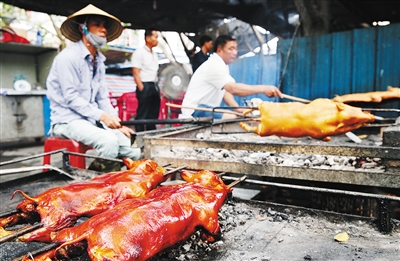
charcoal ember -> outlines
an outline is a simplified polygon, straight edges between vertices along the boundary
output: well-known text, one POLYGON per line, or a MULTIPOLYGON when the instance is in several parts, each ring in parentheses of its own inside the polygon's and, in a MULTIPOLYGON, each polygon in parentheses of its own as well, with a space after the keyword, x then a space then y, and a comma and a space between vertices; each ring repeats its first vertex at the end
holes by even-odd
POLYGON ((326 164, 324 165, 333 166, 337 165, 337 162, 335 162, 335 158, 333 157, 327 157, 326 161, 324 163, 326 164))
POLYGON ((215 149, 211 148, 207 148, 206 151, 208 153, 213 154, 215 151, 215 149))
POLYGON ((286 214, 282 213, 278 213, 279 216, 284 220, 289 220, 290 218, 290 216, 286 214))
POLYGON ((266 158, 270 156, 270 153, 262 152, 257 152, 253 153, 250 153, 248 156, 251 158, 259 159, 264 158, 266 158))
POLYGON ((230 151, 225 149, 223 149, 219 152, 223 155, 224 158, 228 158, 232 156, 232 152, 231 154, 230 151))
POLYGON ((204 133, 198 133, 197 135, 196 133, 196 138, 199 139, 205 139, 205 137, 204 133))
MULTIPOLYGON (((382 161, 382 159, 380 158, 373 158, 372 161, 377 163, 381 163, 382 161)), ((400 118, 400 117, 399 116, 399 118, 400 118)))
POLYGON ((224 157, 223 153, 219 152, 215 153, 214 152, 214 157, 218 159, 220 159, 224 158, 224 157))
POLYGON ((193 148, 194 151, 198 153, 204 153, 205 149, 201 148, 193 148))
POLYGON ((22 242, 5 242, 0 245, 0 260, 5 261, 14 259, 22 256, 26 254, 27 253, 32 252, 41 248, 45 246, 47 244, 43 243, 35 242, 30 243, 22 242))
POLYGON ((188 243, 183 245, 182 248, 185 252, 189 252, 192 244, 190 242, 188 243))
POLYGON ((326 159, 324 156, 318 155, 312 155, 311 160, 313 166, 321 166, 323 163, 324 165, 324 163, 326 159))
POLYGON ((276 211, 275 211, 270 208, 269 207, 267 211, 269 215, 274 216, 276 213, 276 211))
POLYGON ((365 162, 367 163, 363 163, 361 166, 361 168, 366 169, 371 169, 376 167, 376 163, 372 162, 365 162))
POLYGON ((235 157, 240 158, 241 158, 248 153, 247 151, 239 150, 233 150, 229 152, 235 156, 235 157))
POLYGON ((252 164, 257 164, 257 159, 256 159, 249 157, 243 157, 242 162, 252 164))
POLYGON ((359 158, 355 161, 354 167, 355 166, 357 168, 361 168, 364 163, 368 163, 367 162, 366 158, 361 157, 359 158))

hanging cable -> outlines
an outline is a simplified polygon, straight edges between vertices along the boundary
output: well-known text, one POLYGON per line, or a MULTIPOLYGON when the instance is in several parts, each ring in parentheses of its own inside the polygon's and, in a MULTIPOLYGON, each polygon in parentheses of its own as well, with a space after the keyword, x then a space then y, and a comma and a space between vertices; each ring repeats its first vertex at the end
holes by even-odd
POLYGON ((280 89, 282 84, 283 79, 286 72, 286 70, 288 63, 291 52, 292 47, 298 30, 301 24, 300 20, 299 22, 298 22, 292 37, 290 47, 289 45, 289 50, 288 50, 286 59, 284 67, 281 75, 280 80, 278 87, 278 89, 280 89))

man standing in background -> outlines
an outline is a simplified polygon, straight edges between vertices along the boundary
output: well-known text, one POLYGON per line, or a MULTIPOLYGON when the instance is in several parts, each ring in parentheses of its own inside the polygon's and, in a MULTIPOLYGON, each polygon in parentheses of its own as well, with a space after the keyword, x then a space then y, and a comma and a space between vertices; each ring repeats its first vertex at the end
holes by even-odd
POLYGON ((195 72, 200 65, 208 59, 210 55, 209 53, 213 48, 213 41, 211 37, 207 35, 203 35, 200 39, 200 42, 201 50, 193 56, 192 61, 192 65, 193 73, 195 72))
MULTIPOLYGON (((153 48, 158 45, 158 33, 154 28, 145 29, 145 45, 134 52, 132 56, 132 71, 135 83, 136 83, 136 94, 138 101, 138 106, 136 119, 158 119, 160 104, 160 95, 157 83, 157 75, 159 67, 158 62, 158 57, 153 48)), ((156 124, 148 124, 146 125, 136 125, 136 132, 147 130, 156 130, 156 124)))
MULTIPOLYGON (((236 83, 235 79, 230 75, 229 64, 234 62, 237 57, 238 52, 236 39, 230 35, 219 35, 214 42, 214 52, 207 61, 203 63, 193 75, 191 79, 183 100, 182 105, 188 108, 182 108, 180 118, 197 117, 214 117, 214 119, 231 119, 236 117, 236 115, 225 113, 217 113, 213 114, 202 110, 195 110, 194 107, 207 108, 211 109, 220 106, 223 99, 227 105, 233 107, 240 107, 234 97, 234 95, 243 97, 255 94, 264 94, 270 97, 281 97, 282 94, 278 88, 272 85, 251 85, 240 83, 236 83)), ((235 112, 243 112, 243 108, 236 108, 235 112)))

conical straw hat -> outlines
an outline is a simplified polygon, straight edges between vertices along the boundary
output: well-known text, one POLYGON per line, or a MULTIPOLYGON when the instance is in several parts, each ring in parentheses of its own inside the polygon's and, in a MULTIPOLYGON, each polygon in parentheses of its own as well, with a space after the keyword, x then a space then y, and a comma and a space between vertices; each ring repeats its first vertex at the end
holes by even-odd
POLYGON ((14 30, 9 26, 7 25, 8 26, 4 26, 0 28, 0 30, 5 31, 11 34, 15 35, 16 34, 14 30))
POLYGON ((78 23, 76 20, 77 17, 87 15, 99 15, 104 16, 108 18, 107 29, 107 42, 111 41, 119 37, 122 32, 123 28, 119 19, 98 8, 91 4, 82 9, 69 16, 63 23, 60 28, 63 35, 71 41, 76 42, 80 40, 82 36, 79 30, 78 23))

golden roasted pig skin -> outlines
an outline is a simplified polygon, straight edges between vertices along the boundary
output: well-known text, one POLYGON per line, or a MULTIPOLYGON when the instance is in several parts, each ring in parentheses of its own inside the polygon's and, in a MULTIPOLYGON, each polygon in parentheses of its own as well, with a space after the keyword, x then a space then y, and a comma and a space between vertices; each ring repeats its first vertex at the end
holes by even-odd
POLYGON ((400 88, 396 87, 389 86, 387 91, 378 91, 374 92, 360 93, 348 94, 340 96, 336 96, 333 100, 333 101, 346 103, 353 102, 372 102, 379 103, 383 100, 388 99, 400 98, 400 88))
POLYGON ((134 161, 130 159, 124 159, 125 164, 129 169, 125 171, 113 172, 100 175, 87 182, 80 182, 50 189, 32 198, 21 191, 15 191, 22 194, 26 199, 20 203, 17 207, 19 217, 28 217, 32 214, 39 213, 42 227, 18 238, 19 241, 32 241, 51 242, 50 233, 74 225, 78 218, 84 216, 90 217, 106 211, 125 199, 143 196, 168 178, 164 174, 166 170, 153 161, 147 159, 143 160, 134 161))
MULTIPOLYGON (((361 108, 354 107, 327 99, 317 99, 308 104, 297 102, 284 103, 270 102, 264 102, 259 105, 260 117, 256 120, 260 122, 257 126, 251 126, 243 122, 239 123, 241 127, 249 132, 253 132, 261 136, 266 136, 275 135, 287 137, 303 137, 308 136, 325 141, 329 141, 331 136, 345 133, 359 128, 366 123, 372 122, 376 119, 371 113, 362 111, 361 108)), ((251 113, 250 109, 243 114, 251 113)))
POLYGON ((104 260, 125 261, 140 261, 147 260, 163 250, 187 238, 200 226, 204 228, 212 235, 217 235, 220 231, 220 226, 218 220, 218 213, 227 196, 232 190, 229 186, 225 185, 219 176, 215 172, 205 170, 193 173, 184 172, 180 175, 187 183, 176 185, 163 186, 153 190, 144 197, 125 200, 112 209, 91 218, 77 226, 64 229, 54 234, 53 241, 62 244, 56 249, 35 257, 35 261, 53 260, 57 254, 64 253, 65 248, 83 241, 87 241, 87 251, 91 260, 96 261, 104 260))

